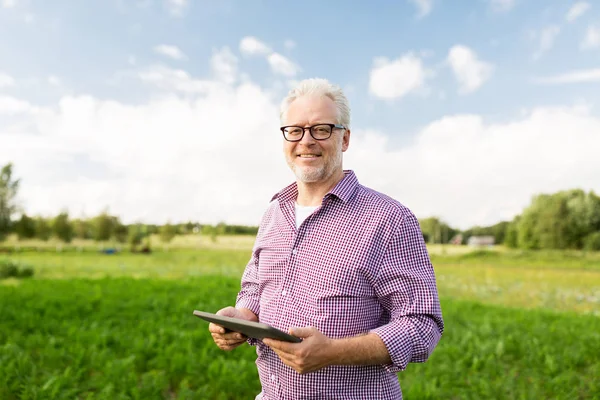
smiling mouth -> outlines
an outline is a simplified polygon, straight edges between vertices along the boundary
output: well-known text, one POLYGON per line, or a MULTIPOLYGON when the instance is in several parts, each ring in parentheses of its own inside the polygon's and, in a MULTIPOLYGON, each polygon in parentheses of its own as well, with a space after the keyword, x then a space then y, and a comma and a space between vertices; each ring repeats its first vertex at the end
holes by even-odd
POLYGON ((312 154, 298 154, 297 157, 302 158, 315 158, 320 157, 320 155, 312 154))

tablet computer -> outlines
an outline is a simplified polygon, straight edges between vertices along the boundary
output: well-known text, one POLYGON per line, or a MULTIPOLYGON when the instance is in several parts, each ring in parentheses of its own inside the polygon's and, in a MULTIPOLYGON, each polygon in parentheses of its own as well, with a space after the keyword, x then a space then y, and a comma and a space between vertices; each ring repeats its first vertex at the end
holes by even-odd
POLYGON ((267 324, 229 317, 201 311, 194 310, 192 314, 204 320, 216 324, 232 331, 238 332, 242 333, 248 337, 258 339, 270 338, 284 341, 297 343, 302 341, 302 339, 282 331, 267 324))

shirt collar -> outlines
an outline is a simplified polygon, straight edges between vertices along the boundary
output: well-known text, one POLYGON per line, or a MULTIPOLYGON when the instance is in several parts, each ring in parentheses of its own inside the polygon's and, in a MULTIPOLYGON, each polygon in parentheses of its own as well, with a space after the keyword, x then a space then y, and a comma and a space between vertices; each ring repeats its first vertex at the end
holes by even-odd
MULTIPOLYGON (((345 203, 349 201, 352 197, 359 185, 358 179, 357 178, 352 170, 344 170, 344 176, 337 185, 324 196, 324 199, 333 196, 337 197, 345 203)), ((283 189, 272 197, 271 201, 277 199, 281 202, 286 202, 295 201, 298 194, 297 183, 294 182, 283 189)))

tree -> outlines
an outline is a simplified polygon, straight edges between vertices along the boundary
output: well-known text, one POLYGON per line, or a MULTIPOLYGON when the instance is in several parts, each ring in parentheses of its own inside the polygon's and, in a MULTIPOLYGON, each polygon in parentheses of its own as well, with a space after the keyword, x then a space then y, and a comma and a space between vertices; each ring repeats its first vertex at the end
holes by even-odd
POLYGON ((584 248, 585 250, 594 251, 600 251, 600 231, 589 234, 585 239, 584 242, 584 248))
POLYGON ((128 242, 130 246, 131 252, 135 252, 137 247, 141 243, 144 236, 144 230, 141 224, 137 223, 138 224, 133 224, 129 225, 128 230, 128 242))
POLYGON ((10 231, 11 230, 12 218, 13 214, 17 211, 16 197, 20 181, 12 179, 12 163, 9 163, 0 169, 0 241, 3 241, 10 231))
POLYGON ((419 224, 425 241, 432 244, 435 243, 447 243, 458 233, 458 230, 452 228, 447 224, 440 219, 436 217, 424 218, 426 219, 419 220, 419 224))
POLYGON ((159 231, 160 235, 160 238, 163 243, 168 243, 176 236, 177 232, 177 227, 173 225, 168 222, 168 223, 160 227, 159 231))
POLYGON ((47 241, 50 237, 52 233, 52 230, 49 223, 48 224, 47 220, 42 217, 36 217, 35 220, 35 224, 36 238, 41 239, 39 240, 47 241))
POLYGON ((518 247, 528 249, 540 249, 544 248, 565 249, 581 249, 587 246, 592 239, 588 239, 589 235, 600 230, 600 198, 592 192, 586 194, 583 190, 575 190, 563 191, 552 194, 542 194, 534 197, 531 204, 524 211, 517 227, 518 233, 518 247))
POLYGON ((127 241, 128 237, 128 228, 126 225, 122 224, 118 218, 116 218, 115 221, 114 232, 114 236, 118 243, 124 243, 127 241))
POLYGON ((101 214, 94 218, 92 223, 93 229, 93 237, 95 241, 108 241, 112 237, 114 230, 114 219, 109 215, 107 211, 101 212, 101 214))
POLYGON ((19 240, 28 239, 33 239, 36 235, 36 227, 34 219, 30 217, 23 213, 20 218, 15 225, 15 231, 17 235, 19 240))
POLYGON ((69 244, 72 240, 74 235, 74 230, 73 226, 69 220, 68 212, 64 211, 55 217, 52 224, 52 228, 54 235, 64 242, 69 244))
POLYGON ((82 218, 72 220, 72 224, 74 229, 74 234, 76 238, 83 239, 93 239, 93 227, 91 222, 82 218))
POLYGON ((506 229, 505 233, 504 242, 503 242, 507 247, 512 248, 518 248, 518 225, 520 216, 516 216, 514 220, 506 225, 506 229))

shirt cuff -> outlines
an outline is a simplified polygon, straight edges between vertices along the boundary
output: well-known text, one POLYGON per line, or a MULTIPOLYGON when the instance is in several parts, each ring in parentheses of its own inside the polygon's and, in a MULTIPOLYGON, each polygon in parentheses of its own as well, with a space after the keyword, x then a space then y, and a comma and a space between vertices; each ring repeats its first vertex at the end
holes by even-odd
POLYGON ((387 324, 372 330, 368 333, 373 333, 378 335, 385 345, 391 359, 392 363, 390 364, 383 365, 383 368, 390 373, 396 373, 405 370, 412 356, 413 343, 412 342, 412 335, 407 331, 412 328, 409 326, 401 326, 396 322, 391 322, 387 324))

